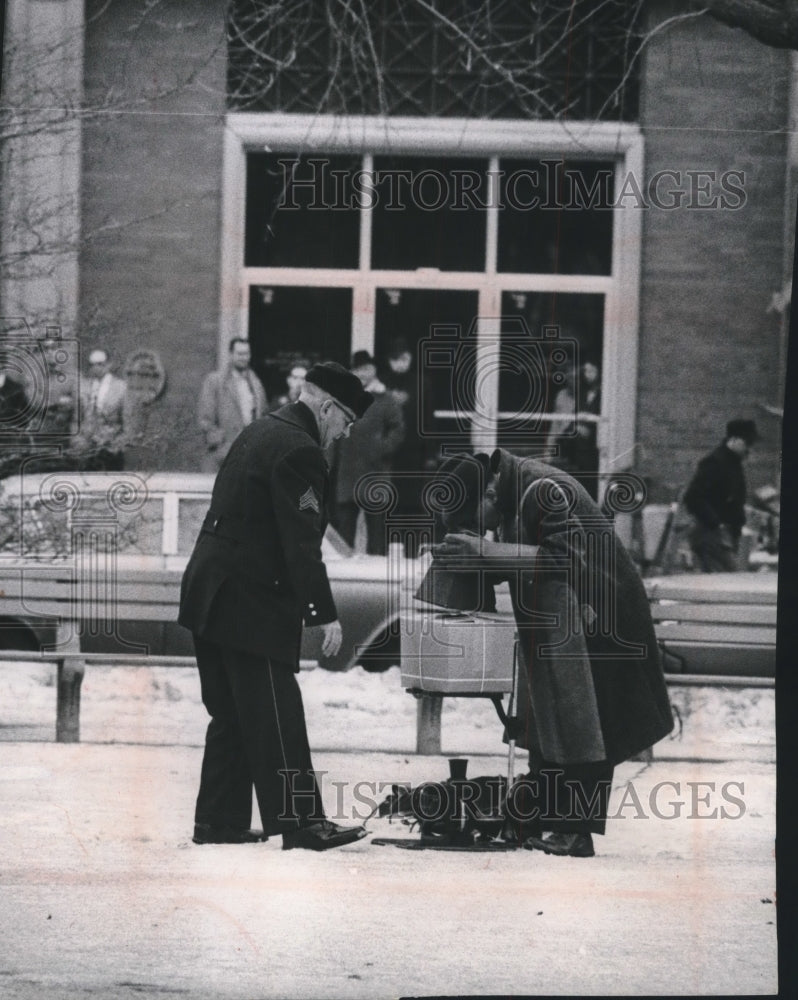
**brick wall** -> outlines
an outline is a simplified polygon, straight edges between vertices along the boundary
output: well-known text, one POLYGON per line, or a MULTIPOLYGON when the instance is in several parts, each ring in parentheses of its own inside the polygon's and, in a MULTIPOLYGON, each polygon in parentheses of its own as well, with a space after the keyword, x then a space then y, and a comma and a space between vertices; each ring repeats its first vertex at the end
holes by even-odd
POLYGON ((145 447, 129 456, 128 467, 195 469, 201 446, 195 428, 196 397, 201 374, 216 367, 218 331, 220 212, 225 73, 223 5, 215 0, 162 0, 147 17, 140 17, 145 4, 137 2, 114 4, 94 20, 91 1, 88 5, 85 62, 87 104, 92 109, 105 104, 107 111, 88 116, 84 132, 83 222, 86 245, 81 258, 81 337, 86 346, 108 345, 119 367, 133 348, 146 347, 158 350, 167 373, 167 390, 151 409, 145 447))
MULTIPOLYGON (((767 312, 773 293, 782 288, 787 104, 789 55, 763 46, 742 31, 728 28, 706 16, 685 22, 655 38, 647 49, 641 84, 641 123, 645 138, 646 179, 663 169, 680 171, 688 188, 687 170, 744 171, 745 204, 736 210, 717 208, 648 209, 644 218, 638 418, 641 471, 652 478, 656 499, 667 500, 686 482, 698 458, 720 440, 726 420, 737 415, 756 419, 764 440, 749 460, 749 483, 753 486, 776 480, 780 425, 758 406, 779 402, 779 315, 767 312)), ((668 4, 657 4, 650 14, 655 22, 674 12, 668 4)))
MULTIPOLYGON (((646 142, 646 180, 663 168, 680 172, 683 187, 689 187, 688 170, 743 171, 746 202, 740 209, 647 209, 644 217, 638 410, 639 470, 652 479, 655 500, 669 499, 686 480, 699 456, 716 443, 728 418, 739 415, 756 418, 765 439, 749 462, 751 485, 775 481, 780 427, 757 404, 778 402, 779 316, 767 311, 772 294, 782 286, 786 137, 789 57, 707 17, 694 18, 656 36, 647 47, 641 82, 641 120, 646 142)), ((96 19, 87 3, 86 83, 89 106, 106 101, 109 111, 87 118, 84 134, 83 224, 88 244, 81 254, 82 338, 87 345, 105 342, 120 363, 134 346, 159 350, 169 378, 165 395, 152 409, 148 447, 131 457, 131 466, 195 469, 202 448, 194 426, 196 395, 202 375, 216 365, 218 326, 220 211, 225 72, 223 5, 219 0, 163 0, 138 24, 143 2, 115 3, 96 19)), ((656 22, 677 10, 658 0, 651 7, 656 22)))

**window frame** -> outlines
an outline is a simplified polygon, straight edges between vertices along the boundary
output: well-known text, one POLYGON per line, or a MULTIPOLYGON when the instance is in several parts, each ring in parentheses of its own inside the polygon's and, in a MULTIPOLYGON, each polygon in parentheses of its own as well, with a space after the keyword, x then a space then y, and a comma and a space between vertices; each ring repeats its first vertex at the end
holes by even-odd
MULTIPOLYGON (((220 305, 218 360, 223 365, 230 337, 247 335, 250 285, 351 287, 353 291, 352 350, 373 350, 375 299, 377 287, 477 290, 479 295, 480 335, 485 343, 498 339, 502 291, 603 293, 602 411, 599 429, 600 471, 604 475, 633 465, 635 448, 642 220, 643 206, 616 203, 625 178, 633 174, 642 190, 644 140, 639 125, 613 122, 556 122, 408 117, 336 116, 246 112, 227 114, 224 129, 220 305), (274 150, 319 154, 349 153, 364 156, 364 169, 373 169, 373 157, 380 154, 484 157, 495 175, 500 158, 549 157, 604 160, 615 163, 616 204, 614 208, 610 275, 518 274, 496 271, 498 211, 495 201, 487 210, 485 271, 371 271, 371 211, 363 209, 358 269, 296 268, 245 268, 244 263, 246 172, 246 152, 274 150)), ((473 433, 473 447, 483 449, 495 446, 495 433, 485 430, 473 433)), ((497 410, 498 378, 495 399, 486 398, 486 405, 497 410)))

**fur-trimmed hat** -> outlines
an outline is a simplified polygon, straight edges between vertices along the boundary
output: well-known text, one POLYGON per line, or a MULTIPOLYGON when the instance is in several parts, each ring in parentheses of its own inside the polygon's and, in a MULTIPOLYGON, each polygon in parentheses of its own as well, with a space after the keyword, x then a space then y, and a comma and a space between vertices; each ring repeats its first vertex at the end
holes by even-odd
POLYGON ((315 364, 310 368, 305 377, 305 381, 313 384, 327 392, 337 400, 355 413, 357 417, 362 417, 373 401, 374 397, 370 392, 364 390, 358 377, 336 362, 329 361, 315 364))

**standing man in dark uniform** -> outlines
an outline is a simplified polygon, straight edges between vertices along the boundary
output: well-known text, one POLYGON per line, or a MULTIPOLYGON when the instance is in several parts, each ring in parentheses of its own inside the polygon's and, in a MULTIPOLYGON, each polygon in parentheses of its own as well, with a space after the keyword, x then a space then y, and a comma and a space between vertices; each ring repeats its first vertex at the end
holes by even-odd
POLYGON ((748 456, 751 447, 758 439, 756 424, 753 420, 734 419, 727 424, 724 442, 701 460, 683 498, 683 503, 695 521, 689 537, 690 545, 700 570, 704 572, 729 572, 738 569, 736 554, 745 520, 746 482, 742 461, 748 456))
POLYGON ((337 653, 343 638, 321 553, 328 488, 328 471, 323 449, 346 434, 373 401, 358 378, 340 365, 328 361, 309 369, 299 400, 249 424, 235 440, 217 476, 209 510, 183 578, 179 622, 193 633, 204 703, 210 715, 195 815, 195 843, 243 843, 262 838, 250 829, 253 784, 263 824, 263 836, 283 834, 283 848, 327 850, 364 837, 363 827, 344 828, 326 820, 311 760, 300 690, 296 679, 303 623, 323 627, 323 653, 329 657, 337 653))

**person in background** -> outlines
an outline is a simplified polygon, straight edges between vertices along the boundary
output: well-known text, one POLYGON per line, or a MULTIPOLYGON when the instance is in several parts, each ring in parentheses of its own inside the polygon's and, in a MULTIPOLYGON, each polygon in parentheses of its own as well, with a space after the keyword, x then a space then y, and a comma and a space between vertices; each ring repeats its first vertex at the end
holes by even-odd
MULTIPOLYGON (((360 508, 355 495, 358 483, 367 473, 390 473, 392 457, 404 439, 404 422, 401 404, 377 377, 376 363, 367 351, 357 351, 352 358, 351 369, 363 386, 374 398, 374 402, 362 419, 355 424, 349 436, 338 441, 335 446, 332 464, 335 487, 335 527, 352 548, 355 544, 357 521, 360 508)), ((387 549, 384 512, 374 512, 364 509, 367 540, 366 550, 369 555, 384 555, 387 549)))
POLYGON ((693 518, 693 525, 689 534, 689 543, 696 563, 695 568, 702 572, 730 572, 739 569, 737 557, 742 529, 745 524, 746 479, 743 464, 753 445, 759 438, 754 420, 735 419, 728 422, 724 439, 715 449, 701 459, 683 497, 683 504, 693 518))
MULTIPOLYGON (((432 394, 423 373, 418 370, 414 357, 405 338, 398 337, 391 340, 380 378, 403 410, 404 438, 392 457, 393 481, 397 496, 395 513, 412 524, 413 517, 425 521, 429 515, 422 501, 423 490, 438 465, 437 443, 422 434, 421 407, 426 408, 425 425, 431 425, 432 394)), ((405 548, 407 555, 417 556, 420 530, 406 529, 405 548)))
POLYGON ((519 745, 528 748, 530 770, 524 785, 536 808, 528 810, 529 821, 512 832, 528 848, 559 856, 588 857, 595 855, 592 834, 604 834, 614 767, 658 742, 673 729, 673 720, 647 595, 634 563, 596 503, 573 477, 536 459, 519 457, 499 448, 490 457, 477 530, 495 532, 493 540, 463 531, 449 533, 432 551, 445 569, 447 558, 462 568, 465 557, 473 558, 474 567, 493 580, 502 577, 508 581, 518 636, 520 665, 518 702, 521 725, 513 733, 519 745))
POLYGON ((308 362, 301 360, 296 360, 291 366, 286 376, 286 391, 275 399, 270 405, 270 409, 274 410, 289 403, 297 401, 303 387, 309 366, 308 362))
POLYGON ((80 386, 79 413, 79 422, 75 430, 72 450, 80 469, 88 471, 120 471, 124 469, 124 451, 126 443, 127 403, 126 381, 112 374, 108 352, 103 348, 90 351, 88 378, 80 386))
POLYGON ((249 340, 237 337, 229 342, 229 361, 224 371, 213 371, 205 377, 202 385, 198 407, 198 424, 204 436, 206 449, 201 463, 202 471, 208 472, 218 471, 232 443, 244 427, 265 413, 267 406, 266 396, 260 381, 250 366, 251 354, 249 340))
POLYGON ((234 442, 216 478, 209 509, 182 580, 179 622, 193 633, 203 702, 210 716, 195 812, 195 843, 245 843, 282 834, 282 849, 301 848, 320 851, 345 845, 365 835, 363 827, 341 827, 327 820, 312 764, 301 694, 297 679, 303 623, 323 629, 322 655, 335 656, 341 647, 342 633, 321 549, 326 524, 328 469, 323 449, 344 436, 373 402, 356 377, 339 365, 328 361, 311 367, 298 400, 247 425, 234 442), (253 785, 263 825, 263 835, 250 830, 253 785))
POLYGON ((566 384, 555 396, 554 411, 564 417, 552 421, 546 452, 546 458, 581 483, 595 501, 598 496, 598 481, 599 455, 597 443, 597 425, 596 421, 575 419, 577 414, 599 415, 601 410, 601 383, 599 366, 592 360, 587 359, 582 362, 578 373, 566 377, 566 384))

